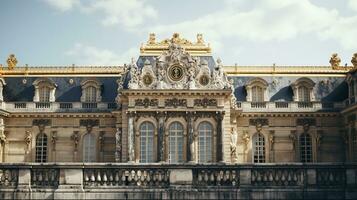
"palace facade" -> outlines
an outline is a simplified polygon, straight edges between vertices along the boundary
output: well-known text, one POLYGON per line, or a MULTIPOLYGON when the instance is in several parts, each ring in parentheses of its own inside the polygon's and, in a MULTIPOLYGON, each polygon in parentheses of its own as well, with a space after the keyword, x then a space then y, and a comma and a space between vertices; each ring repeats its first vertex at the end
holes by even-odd
MULTIPOLYGON (((131 185, 131 181, 137 178, 132 185, 178 185, 229 186, 238 189, 244 186, 258 189, 273 186, 299 188, 293 197, 302 198, 337 194, 344 198, 353 198, 357 196, 357 191, 353 189, 357 183, 357 169, 353 162, 357 161, 356 103, 357 87, 356 81, 357 53, 352 56, 352 66, 342 66, 338 54, 333 54, 327 66, 225 66, 220 59, 212 58, 210 47, 199 33, 195 42, 181 38, 176 32, 170 39, 157 41, 155 34, 150 34, 149 40, 140 47, 140 57, 123 66, 18 66, 15 55, 10 55, 5 66, 0 69, 0 159, 2 163, 0 173, 0 189, 8 184, 25 192, 42 184, 57 188, 61 185, 81 185, 81 195, 86 195, 85 189, 118 184, 131 185), (329 189, 341 187, 341 191, 331 193, 321 190, 308 196, 300 191, 311 185, 316 189, 321 184, 329 189), (80 184, 70 174, 78 169, 80 184), (30 177, 24 185, 20 176, 22 172, 30 177), (105 167, 104 163, 112 163, 105 167)), ((286 198, 290 195, 281 191, 275 194, 252 192, 243 197, 258 198, 286 198)), ((61 198, 53 193, 49 194, 40 192, 35 196, 30 197, 46 197, 61 198)), ((181 196, 171 196, 163 192, 161 197, 157 192, 151 198, 172 198, 181 196)), ((230 190, 228 198, 237 198, 241 193, 230 190)), ((18 197, 15 190, 11 194, 3 192, 4 197, 18 197)), ((206 198, 222 198, 214 195, 206 198)))

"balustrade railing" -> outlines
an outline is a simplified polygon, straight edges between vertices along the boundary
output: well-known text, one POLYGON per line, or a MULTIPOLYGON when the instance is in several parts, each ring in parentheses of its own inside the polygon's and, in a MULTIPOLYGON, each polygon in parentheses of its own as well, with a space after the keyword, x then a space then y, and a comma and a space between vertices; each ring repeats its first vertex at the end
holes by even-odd
POLYGON ((346 107, 345 106, 345 102, 282 102, 278 101, 280 102, 237 102, 237 109, 241 110, 244 112, 305 112, 328 111, 341 110, 346 107))
POLYGON ((322 188, 341 188, 348 187, 352 188, 357 186, 357 164, 303 164, 299 163, 285 164, 238 164, 234 165, 226 164, 207 164, 203 165, 185 164, 180 165, 160 164, 134 164, 136 165, 115 163, 107 164, 75 164, 71 163, 65 164, 43 164, 33 163, 8 165, 0 162, 0 194, 2 189, 14 189, 19 185, 37 189, 57 189, 60 185, 73 184, 85 188, 91 189, 118 188, 138 187, 143 188, 167 188, 183 183, 194 188, 230 187, 231 188, 249 187, 254 188, 322 188))
POLYGON ((257 186, 296 186, 303 185, 304 176, 304 172, 302 169, 290 168, 262 168, 258 169, 252 169, 251 174, 251 181, 252 185, 257 186))
POLYGON ((34 168, 36 169, 31 169, 31 186, 34 187, 58 187, 59 183, 59 169, 43 168, 34 168))
POLYGON ((83 174, 83 182, 85 187, 113 186, 161 186, 161 187, 169 185, 169 171, 166 169, 128 169, 130 168, 124 169, 104 169, 98 168, 96 169, 84 169, 83 174))
POLYGON ((18 169, 8 168, 0 168, 0 188, 7 188, 16 187, 18 182, 18 169))
POLYGON ((194 169, 193 172, 193 185, 196 186, 231 186, 238 187, 239 185, 239 169, 235 168, 236 167, 232 167, 230 168, 225 168, 217 169, 213 168, 213 169, 208 168, 200 169, 194 169))

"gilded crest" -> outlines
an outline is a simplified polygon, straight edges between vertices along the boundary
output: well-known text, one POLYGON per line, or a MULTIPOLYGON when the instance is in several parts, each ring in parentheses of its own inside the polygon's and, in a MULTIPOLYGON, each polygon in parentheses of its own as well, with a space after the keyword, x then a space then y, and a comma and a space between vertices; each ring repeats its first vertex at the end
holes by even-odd
POLYGON ((7 60, 8 68, 11 70, 15 68, 18 62, 14 54, 10 54, 7 60))

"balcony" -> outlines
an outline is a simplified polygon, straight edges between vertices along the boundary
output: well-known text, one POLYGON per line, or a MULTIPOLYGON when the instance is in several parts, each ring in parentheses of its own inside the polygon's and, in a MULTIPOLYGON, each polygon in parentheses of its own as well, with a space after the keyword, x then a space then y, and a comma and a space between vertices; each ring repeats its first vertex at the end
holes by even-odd
POLYGON ((100 198, 113 199, 152 199, 156 198, 171 199, 197 199, 201 198, 208 199, 285 199, 289 198, 298 199, 326 199, 330 198, 347 199, 357 199, 357 163, 345 164, 333 164, 329 163, 309 164, 296 163, 282 164, 202 164, 198 165, 192 164, 158 164, 96 163, 48 163, 42 164, 36 163, 14 164, 0 163, 0 196, 4 199, 20 198, 25 199, 31 198, 36 199, 86 199, 100 198))
POLYGON ((268 113, 277 112, 313 112, 324 111, 328 112, 333 111, 339 111, 343 109, 345 105, 344 102, 237 102, 237 108, 243 112, 270 112, 268 113))
POLYGON ((6 102, 2 104, 2 108, 7 111, 10 112, 16 113, 17 112, 21 113, 22 112, 94 112, 98 111, 103 112, 108 112, 117 108, 116 103, 111 103, 113 102, 108 103, 104 102, 96 103, 69 102, 6 102))

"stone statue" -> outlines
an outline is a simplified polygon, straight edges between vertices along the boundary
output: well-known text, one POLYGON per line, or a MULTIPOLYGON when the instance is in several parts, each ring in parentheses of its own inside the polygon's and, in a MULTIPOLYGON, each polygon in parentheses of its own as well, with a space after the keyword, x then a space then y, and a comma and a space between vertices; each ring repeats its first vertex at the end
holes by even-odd
POLYGON ((149 41, 148 39, 147 44, 155 44, 156 42, 156 37, 155 33, 150 33, 149 36, 149 41))
POLYGON ((52 150, 55 151, 56 147, 57 136, 57 132, 55 131, 53 131, 51 136, 52 150))
POLYGON ((340 65, 341 60, 338 55, 337 53, 333 53, 330 59, 330 61, 329 61, 333 69, 338 69, 340 65))
POLYGON ((200 44, 204 44, 203 35, 201 34, 197 34, 197 42, 195 43, 200 44))
POLYGON ((237 156, 237 136, 238 138, 237 132, 235 128, 232 128, 230 139, 230 145, 231 157, 231 161, 232 163, 236 163, 238 159, 237 156))
POLYGON ((357 68, 357 53, 354 53, 352 59, 351 58, 351 63, 352 63, 354 68, 357 68))
POLYGON ((74 150, 76 153, 78 149, 79 139, 80 141, 80 136, 78 131, 75 131, 71 137, 71 138, 74 142, 74 150))
POLYGON ((130 72, 130 78, 129 85, 128 85, 130 89, 138 89, 139 85, 138 86, 139 82, 139 73, 140 73, 134 59, 133 57, 130 65, 129 74, 130 72))
POLYGON ((27 144, 27 148, 26 153, 27 154, 29 153, 31 148, 32 134, 30 131, 26 131, 25 134, 25 143, 27 144))
POLYGON ((15 68, 18 62, 14 54, 10 54, 7 60, 8 68, 11 70, 15 68))

